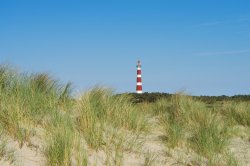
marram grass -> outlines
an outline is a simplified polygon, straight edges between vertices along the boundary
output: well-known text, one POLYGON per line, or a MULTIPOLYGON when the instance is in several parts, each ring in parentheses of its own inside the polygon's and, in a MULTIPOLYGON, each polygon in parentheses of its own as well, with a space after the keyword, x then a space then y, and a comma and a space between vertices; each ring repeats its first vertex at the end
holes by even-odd
MULTIPOLYGON (((132 103, 129 95, 115 95, 112 90, 102 87, 96 87, 89 90, 76 99, 71 94, 71 83, 64 85, 46 73, 39 73, 33 74, 21 73, 14 69, 8 66, 0 66, 0 122, 1 132, 8 135, 19 142, 20 147, 29 142, 31 137, 35 134, 33 131, 36 127, 42 127, 45 131, 45 142, 43 148, 43 153, 46 158, 46 165, 88 165, 88 149, 101 150, 105 152, 107 165, 122 165, 124 158, 124 152, 139 151, 143 143, 139 138, 141 134, 147 133, 149 129, 149 118, 155 116, 160 119, 160 125, 164 130, 164 142, 167 148, 172 148, 186 146, 193 149, 198 154, 209 159, 210 165, 216 165, 216 155, 225 156, 221 160, 229 165, 237 165, 237 161, 233 156, 226 153, 226 149, 230 137, 229 128, 235 125, 241 125, 249 128, 250 122, 250 107, 248 102, 225 102, 212 109, 202 102, 196 100, 189 96, 182 94, 173 95, 171 99, 161 99, 152 104, 146 103, 142 103, 138 105, 132 103), (82 143, 87 142, 87 147, 82 143)), ((5 156, 5 142, 1 142, 0 147, 0 158, 5 156)), ((154 159, 149 155, 145 157, 145 165, 150 165, 154 159)))
POLYGON ((71 83, 64 85, 46 73, 39 73, 33 74, 21 73, 14 69, 8 66, 0 66, 0 124, 3 129, 3 132, 10 136, 14 139, 18 140, 20 147, 29 142, 30 138, 34 135, 33 128, 40 127, 45 128, 45 142, 43 151, 47 161, 47 165, 72 165, 72 158, 76 158, 78 164, 86 165, 87 159, 81 159, 81 155, 86 157, 84 146, 80 146, 84 149, 79 149, 75 152, 78 146, 75 141, 80 139, 84 139, 90 148, 97 149, 106 149, 110 147, 112 152, 115 157, 111 162, 119 163, 122 162, 122 155, 124 150, 132 149, 137 143, 137 138, 124 133, 133 133, 136 135, 147 131, 147 121, 144 113, 138 111, 136 107, 130 102, 129 96, 121 96, 117 97, 110 89, 99 87, 93 88, 82 95, 80 99, 74 99, 71 95, 71 83), (110 142, 107 138, 110 133, 108 130, 114 130, 111 135, 114 142, 110 142))
POLYGON ((230 128, 228 119, 230 118, 237 122, 238 124, 247 125, 248 119, 248 104, 238 106, 234 105, 228 105, 217 108, 217 110, 213 110, 204 103, 196 100, 189 96, 182 94, 177 94, 172 96, 171 100, 163 99, 158 101, 151 106, 155 111, 156 115, 160 116, 161 123, 165 130, 165 138, 163 140, 169 148, 174 148, 178 146, 185 146, 191 148, 195 151, 202 156, 206 157, 209 161, 210 165, 216 165, 215 159, 217 155, 222 156, 220 159, 224 165, 233 165, 237 162, 233 156, 227 154, 227 146, 229 142, 230 134, 230 128), (228 112, 228 114, 225 113, 225 108, 228 112))
POLYGON ((145 115, 141 112, 137 111, 135 106, 129 102, 129 96, 117 96, 119 97, 113 95, 111 90, 103 88, 97 87, 92 89, 81 96, 81 97, 77 104, 76 108, 77 120, 76 118, 78 128, 83 134, 86 140, 91 147, 95 149, 99 148, 104 144, 103 138, 104 130, 104 126, 109 126, 113 128, 128 130, 134 132, 142 132, 147 131, 147 123, 145 115))

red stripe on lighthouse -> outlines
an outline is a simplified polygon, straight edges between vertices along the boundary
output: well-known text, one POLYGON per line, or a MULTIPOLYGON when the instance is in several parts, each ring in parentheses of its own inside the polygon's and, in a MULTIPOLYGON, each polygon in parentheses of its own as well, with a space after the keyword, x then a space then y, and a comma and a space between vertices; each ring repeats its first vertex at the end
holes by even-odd
POLYGON ((143 93, 142 92, 142 85, 141 70, 141 66, 140 61, 138 61, 137 66, 137 77, 136 92, 139 94, 143 93))
POLYGON ((137 77, 137 82, 142 82, 142 81, 141 77, 137 77))

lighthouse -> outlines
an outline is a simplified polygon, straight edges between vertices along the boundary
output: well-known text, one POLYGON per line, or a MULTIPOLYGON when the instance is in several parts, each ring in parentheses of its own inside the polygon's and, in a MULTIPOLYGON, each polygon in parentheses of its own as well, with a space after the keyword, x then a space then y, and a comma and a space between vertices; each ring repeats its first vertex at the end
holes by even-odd
POLYGON ((138 59, 137 66, 137 77, 136 92, 138 94, 142 94, 142 83, 141 68, 141 64, 139 60, 138 59))

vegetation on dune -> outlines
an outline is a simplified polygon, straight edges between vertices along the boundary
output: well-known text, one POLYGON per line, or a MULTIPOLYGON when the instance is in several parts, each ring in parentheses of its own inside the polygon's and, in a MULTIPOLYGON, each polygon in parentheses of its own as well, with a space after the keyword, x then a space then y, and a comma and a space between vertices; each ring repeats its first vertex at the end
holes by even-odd
POLYGON ((3 127, 8 133, 8 134, 13 136, 20 141, 20 146, 28 139, 31 132, 30 130, 32 126, 35 126, 39 124, 43 125, 44 119, 48 116, 54 111, 62 109, 60 106, 65 104, 60 104, 63 102, 67 103, 68 101, 61 100, 61 96, 64 95, 65 97, 65 87, 60 85, 47 74, 39 74, 35 75, 21 74, 10 68, 3 65, 0 69, 0 86, 1 84, 0 93, 0 117, 1 121, 0 123, 3 127))
POLYGON ((165 137, 164 141, 168 147, 173 148, 177 146, 182 147, 182 146, 189 147, 196 151, 199 154, 209 159, 210 165, 216 165, 216 162, 218 162, 218 156, 225 156, 219 159, 223 164, 223 162, 232 163, 236 163, 235 159, 227 153, 227 147, 229 140, 232 135, 230 132, 234 125, 244 125, 249 127, 248 121, 250 117, 249 104, 244 102, 225 102, 214 107, 212 107, 206 103, 187 95, 181 94, 175 94, 169 99, 163 98, 152 104, 151 106, 154 110, 155 115, 159 116, 161 123, 164 128, 165 132, 165 137))
POLYGON ((250 126, 250 103, 246 102, 225 102, 224 104, 223 102, 223 106, 220 110, 220 113, 224 116, 230 121, 235 124, 239 124, 245 126, 250 126))
POLYGON ((103 88, 97 87, 90 90, 85 93, 79 100, 76 107, 76 112, 77 116, 76 119, 78 128, 85 138, 87 142, 92 148, 97 149, 106 144, 104 137, 106 130, 110 130, 110 128, 126 130, 136 133, 147 131, 147 122, 145 116, 142 112, 137 111, 134 105, 129 102, 129 96, 114 96, 111 90, 103 88))
MULTIPOLYGON (((221 96, 189 96, 192 97, 194 99, 201 101, 207 104, 215 104, 218 102, 230 101, 241 102, 249 102, 250 100, 250 95, 239 95, 229 96, 223 95, 221 96)), ((131 101, 135 103, 141 103, 146 102, 153 103, 161 99, 165 99, 170 100, 173 95, 176 95, 174 94, 166 93, 154 92, 150 93, 146 92, 142 94, 132 93, 126 93, 129 94, 131 97, 132 95, 131 101)), ((120 95, 124 95, 122 94, 117 94, 120 95)))
POLYGON ((92 89, 85 93, 77 100, 70 96, 71 89, 70 84, 63 85, 46 73, 32 74, 28 74, 20 73, 8 66, 2 66, 0 69, 0 125, 4 130, 3 132, 15 139, 19 141, 20 147, 29 142, 30 138, 35 135, 34 128, 39 127, 44 128, 46 132, 45 141, 43 152, 47 159, 48 165, 71 165, 74 157, 78 163, 86 164, 87 158, 83 160, 81 156, 86 156, 84 149, 79 149, 79 147, 84 147, 79 139, 84 139, 90 148, 107 150, 105 152, 115 151, 115 153, 110 154, 112 159, 108 162, 122 162, 122 151, 127 150, 131 150, 136 146, 139 133, 147 131, 147 122, 144 114, 136 110, 136 107, 129 100, 129 96, 115 96, 110 89, 98 87, 92 89))
MULTIPOLYGON (((71 96, 71 83, 64 85, 54 79, 47 73, 30 74, 20 73, 8 66, 0 66, 0 127, 1 131, 0 136, 5 134, 18 141, 20 147, 30 142, 30 138, 36 135, 35 129, 38 127, 43 128, 45 132, 43 149, 43 153, 47 160, 47 165, 88 165, 88 149, 105 151, 105 165, 122 165, 124 158, 124 152, 139 151, 143 143, 139 138, 142 134, 146 134, 150 131, 149 120, 156 116, 159 119, 161 128, 163 127, 165 137, 161 140, 166 144, 166 148, 185 147, 193 149, 193 151, 209 160, 209 165, 216 165, 217 160, 221 160, 222 165, 236 165, 237 161, 231 154, 227 153, 227 148, 234 126, 245 126, 249 132, 250 118, 250 106, 248 100, 248 96, 220 97, 193 97, 183 94, 177 94, 145 93, 141 95, 133 94, 123 94, 115 95, 111 89, 100 87, 95 87, 85 92, 77 99, 71 96)), ((6 141, 1 138, 0 147, 0 159, 6 155, 6 141)), ((145 153, 145 165, 150 165, 156 158, 149 153, 145 153)))

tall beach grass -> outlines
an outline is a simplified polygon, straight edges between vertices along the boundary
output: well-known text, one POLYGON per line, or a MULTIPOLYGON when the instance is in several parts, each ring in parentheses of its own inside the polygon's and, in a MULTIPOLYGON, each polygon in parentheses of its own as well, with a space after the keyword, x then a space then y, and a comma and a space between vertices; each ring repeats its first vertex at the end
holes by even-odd
POLYGON ((214 157, 218 154, 223 154, 228 143, 229 136, 228 135, 228 128, 227 124, 219 113, 214 112, 207 107, 205 103, 195 100, 191 97, 183 94, 177 94, 172 96, 171 100, 165 100, 167 99, 160 100, 155 103, 155 108, 158 115, 159 113, 161 123, 165 130, 165 142, 168 147, 173 148, 177 146, 182 146, 189 147, 196 151, 199 154, 207 158, 212 161, 214 157))
MULTIPOLYGON (((121 95, 116 95, 111 89, 103 87, 95 87, 83 93, 78 99, 71 95, 71 83, 63 84, 52 76, 46 73, 38 73, 32 74, 26 73, 22 73, 10 66, 2 65, 0 68, 0 127, 1 131, 0 135, 5 134, 13 139, 18 141, 20 148, 36 135, 34 131, 37 127, 43 128, 45 132, 43 137, 44 143, 42 150, 43 154, 46 158, 46 165, 88 165, 88 151, 102 151, 106 154, 105 165, 122 165, 124 158, 124 152, 140 151, 143 143, 142 138, 142 134, 147 134, 150 128, 149 120, 155 116, 159 118, 160 124, 164 130, 164 142, 167 148, 184 147, 190 148, 198 154, 208 159, 211 165, 216 165, 216 156, 225 156, 222 160, 230 165, 237 163, 234 157, 230 155, 226 152, 229 139, 233 134, 229 134, 231 126, 240 125, 249 129, 250 121, 250 107, 248 102, 224 102, 215 107, 209 107, 204 103, 184 94, 175 94, 169 99, 161 99, 153 103, 142 103, 138 104, 132 103, 131 96, 127 94, 121 95)), ((3 158, 6 154, 5 148, 6 142, 1 140, 0 145, 0 158, 3 158)), ((145 156, 145 165, 150 165, 155 159, 149 154, 145 156)))
MULTIPOLYGON (((83 138, 87 143, 89 148, 105 150, 111 159, 110 163, 122 163, 123 151, 130 150, 137 146, 138 135, 147 131, 148 127, 146 118, 144 114, 136 109, 135 105, 131 103, 129 95, 115 96, 111 89, 100 87, 93 88, 81 95, 81 97, 76 99, 71 96, 71 83, 64 85, 50 75, 45 73, 36 73, 34 74, 22 73, 9 66, 0 66, 0 125, 3 130, 3 132, 19 142, 20 147, 27 143, 34 134, 33 130, 37 127, 45 128, 44 138, 45 142, 42 151, 47 160, 47 165, 71 165, 75 158, 79 164, 86 165, 87 160, 85 152, 87 152, 82 143, 76 143, 83 138), (85 156, 83 160, 79 156, 85 156)), ((1 150, 4 154, 4 148, 3 143, 1 150)))
POLYGON ((137 111, 135 106, 131 103, 128 96, 114 96, 112 90, 105 88, 97 87, 88 91, 80 98, 76 107, 76 111, 77 117, 76 119, 78 128, 83 134, 86 140, 91 147, 95 149, 100 148, 104 144, 105 144, 103 135, 106 129, 111 128, 130 131, 136 133, 144 132, 147 131, 147 122, 145 116, 142 112, 137 111))

